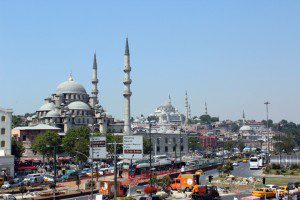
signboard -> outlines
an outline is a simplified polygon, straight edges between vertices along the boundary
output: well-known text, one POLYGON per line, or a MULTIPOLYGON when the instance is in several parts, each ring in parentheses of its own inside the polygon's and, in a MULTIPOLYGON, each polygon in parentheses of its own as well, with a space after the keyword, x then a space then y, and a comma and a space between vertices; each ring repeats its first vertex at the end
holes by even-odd
POLYGON ((131 159, 142 159, 143 157, 143 136, 123 136, 123 154, 124 158, 131 159))
POLYGON ((98 137, 90 137, 90 158, 97 159, 105 159, 107 154, 106 141, 106 137, 100 136, 96 136, 98 137))

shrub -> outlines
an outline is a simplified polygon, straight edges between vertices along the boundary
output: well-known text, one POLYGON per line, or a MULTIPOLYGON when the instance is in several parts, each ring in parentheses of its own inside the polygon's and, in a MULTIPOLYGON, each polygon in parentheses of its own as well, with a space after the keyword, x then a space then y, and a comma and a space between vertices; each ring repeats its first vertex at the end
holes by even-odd
POLYGON ((146 186, 144 190, 145 194, 156 194, 157 192, 157 188, 156 188, 153 186, 147 186, 147 188, 146 186))
POLYGON ((264 171, 265 174, 266 172, 266 174, 270 173, 271 169, 271 167, 269 166, 267 166, 264 171))
POLYGON ((272 169, 280 169, 280 165, 278 164, 272 164, 272 169))
POLYGON ((281 173, 286 173, 286 170, 285 169, 281 169, 281 173))
POLYGON ((275 174, 278 175, 280 175, 280 173, 281 175, 280 170, 276 170, 275 174))
POLYGON ((298 165, 294 164, 290 166, 291 171, 292 170, 295 170, 300 168, 298 165))
POLYGON ((291 170, 290 175, 295 175, 295 173, 296 172, 292 171, 291 170))
POLYGON ((56 188, 56 184, 55 183, 51 183, 49 186, 50 189, 55 189, 56 188))

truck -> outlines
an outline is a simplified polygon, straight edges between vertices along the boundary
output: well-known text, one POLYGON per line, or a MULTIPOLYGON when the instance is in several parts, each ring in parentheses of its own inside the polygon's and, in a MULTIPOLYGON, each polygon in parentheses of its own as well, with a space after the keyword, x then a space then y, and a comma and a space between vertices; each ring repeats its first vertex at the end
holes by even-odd
POLYGON ((215 186, 211 186, 203 185, 205 186, 195 185, 192 192, 191 196, 191 200, 219 200, 221 199, 217 190, 217 187, 215 186))
POLYGON ((177 178, 174 178, 173 184, 172 182, 170 185, 170 186, 172 190, 176 190, 187 191, 187 192, 192 190, 193 189, 195 185, 199 185, 200 183, 200 176, 202 175, 192 174, 179 174, 177 178))
MULTIPOLYGON (((100 187, 99 192, 103 199, 107 199, 105 198, 112 199, 114 196, 114 181, 100 181, 100 187)), ((127 194, 128 190, 128 186, 123 185, 122 183, 118 181, 117 184, 117 196, 120 197, 125 197, 127 194)))

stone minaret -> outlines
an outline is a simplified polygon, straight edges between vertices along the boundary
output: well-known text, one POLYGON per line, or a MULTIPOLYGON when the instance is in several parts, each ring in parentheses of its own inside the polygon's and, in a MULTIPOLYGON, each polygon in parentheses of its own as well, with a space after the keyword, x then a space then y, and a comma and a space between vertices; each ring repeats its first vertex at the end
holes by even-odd
POLYGON ((132 93, 130 89, 131 82, 132 82, 130 78, 131 67, 130 66, 130 55, 129 50, 128 37, 126 37, 126 42, 124 58, 124 71, 125 75, 124 80, 123 82, 125 87, 123 95, 125 100, 125 104, 124 123, 124 133, 127 134, 131 134, 131 125, 130 120, 131 116, 130 109, 130 98, 132 94, 132 93))
POLYGON ((90 103, 93 108, 95 108, 95 105, 99 103, 98 100, 98 87, 97 89, 98 84, 97 71, 97 65, 96 52, 95 50, 93 64, 92 82, 92 88, 91 97, 91 101, 90 103))
POLYGON ((208 115, 207 103, 205 101, 205 115, 208 115))
POLYGON ((245 120, 246 122, 245 117, 245 113, 243 109, 243 125, 245 125, 245 120))
POLYGON ((189 110, 188 97, 187 92, 186 90, 185 97, 185 103, 186 113, 186 117, 185 124, 187 125, 188 124, 189 116, 189 110))

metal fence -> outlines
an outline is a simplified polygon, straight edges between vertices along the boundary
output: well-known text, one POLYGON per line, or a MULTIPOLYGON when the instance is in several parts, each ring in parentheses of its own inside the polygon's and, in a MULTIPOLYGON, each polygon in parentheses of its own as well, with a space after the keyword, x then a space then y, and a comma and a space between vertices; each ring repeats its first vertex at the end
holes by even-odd
POLYGON ((277 155, 275 156, 271 156, 270 159, 270 164, 275 164, 286 165, 290 166, 291 165, 296 165, 300 166, 300 155, 277 155))

